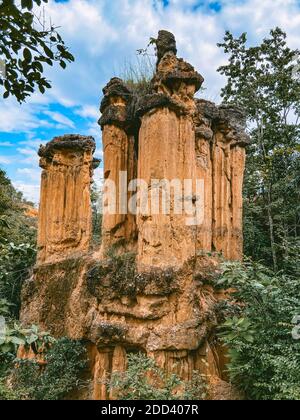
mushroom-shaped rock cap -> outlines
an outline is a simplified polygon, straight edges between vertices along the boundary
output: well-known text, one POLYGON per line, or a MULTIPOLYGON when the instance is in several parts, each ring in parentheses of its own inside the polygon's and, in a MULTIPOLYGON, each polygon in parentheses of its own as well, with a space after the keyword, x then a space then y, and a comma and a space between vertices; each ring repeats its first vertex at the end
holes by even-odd
POLYGON ((103 91, 104 95, 116 95, 116 96, 124 94, 129 94, 130 92, 129 90, 124 83, 122 79, 115 77, 113 78, 112 78, 104 88, 103 91))
POLYGON ((52 158, 55 152, 61 150, 65 150, 67 149, 76 151, 80 150, 81 151, 90 151, 94 153, 96 146, 95 139, 90 136, 84 136, 77 134, 72 134, 56 137, 51 141, 44 146, 40 146, 38 153, 40 157, 47 158, 52 158))
POLYGON ((171 32, 164 30, 160 30, 158 34, 158 37, 156 41, 157 53, 157 58, 159 63, 160 61, 167 52, 173 52, 176 56, 177 52, 176 41, 175 37, 171 32))
POLYGON ((114 77, 109 82, 104 88, 103 91, 104 96, 101 102, 100 108, 100 112, 102 112, 103 113, 106 108, 110 105, 110 98, 113 97, 118 97, 122 98, 126 101, 131 98, 130 97, 131 95, 130 91, 125 84, 120 78, 114 77))
POLYGON ((183 82, 188 85, 194 85, 197 92, 202 85, 204 81, 203 77, 198 73, 195 70, 193 66, 182 59, 176 57, 177 51, 175 38, 173 34, 164 30, 160 30, 156 41, 157 51, 157 71, 152 81, 155 85, 160 82, 161 82, 171 89, 177 84, 179 86, 181 82, 183 82))

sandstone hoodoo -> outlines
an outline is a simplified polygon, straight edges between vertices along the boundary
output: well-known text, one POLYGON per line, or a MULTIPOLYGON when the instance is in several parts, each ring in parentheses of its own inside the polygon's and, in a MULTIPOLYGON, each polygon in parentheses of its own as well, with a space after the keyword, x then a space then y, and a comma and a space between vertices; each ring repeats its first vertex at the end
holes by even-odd
POLYGON ((33 277, 26 284, 23 291, 22 321, 36 323, 56 336, 64 335, 86 341, 90 358, 91 391, 84 398, 103 399, 112 398, 104 381, 112 372, 126 370, 126 358, 129 353, 140 351, 154 358, 164 370, 178 374, 185 380, 189 380, 195 371, 207 375, 212 394, 216 399, 223 380, 223 356, 213 337, 217 322, 215 309, 218 298, 213 286, 220 259, 239 260, 242 256, 242 193, 245 153, 248 138, 245 132, 245 118, 242 111, 232 106, 218 105, 194 97, 202 86, 203 78, 191 65, 178 57, 175 37, 167 31, 160 31, 156 41, 157 53, 156 71, 147 94, 131 90, 121 79, 113 78, 103 90, 100 124, 102 131, 104 158, 104 188, 101 250, 92 251, 90 247, 91 227, 90 189, 93 171, 98 164, 93 159, 95 144, 92 138, 73 135, 55 139, 40 149, 42 173, 41 205, 39 215, 39 256, 33 277), (156 196, 163 198, 157 208, 152 205, 156 196), (139 211, 132 211, 132 202, 139 205, 139 211), (112 206, 112 190, 116 202, 112 206))
POLYGON ((43 170, 41 184, 41 190, 38 244, 38 263, 51 262, 88 251, 91 238, 91 218, 90 191, 92 172, 95 167, 96 161, 92 158, 95 150, 95 142, 93 138, 76 135, 67 135, 62 137, 55 138, 45 146, 41 146, 39 151, 40 161, 40 166, 43 170))

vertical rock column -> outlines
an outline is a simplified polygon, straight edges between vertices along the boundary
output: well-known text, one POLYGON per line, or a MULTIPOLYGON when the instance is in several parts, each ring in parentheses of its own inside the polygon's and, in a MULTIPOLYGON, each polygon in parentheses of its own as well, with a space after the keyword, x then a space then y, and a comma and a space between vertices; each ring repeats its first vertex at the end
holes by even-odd
POLYGON ((212 167, 213 169, 212 156, 212 147, 213 137, 212 122, 217 109, 214 103, 203 100, 196 100, 197 109, 197 113, 195 117, 196 147, 196 171, 198 179, 203 179, 205 188, 204 191, 204 219, 202 225, 198 227, 197 236, 197 247, 199 251, 209 252, 212 251, 212 221, 213 201, 212 196, 213 180, 212 167))
POLYGON ((213 249, 218 252, 222 253, 226 259, 233 260, 238 260, 242 258, 243 254, 243 201, 242 194, 246 155, 245 146, 249 143, 249 139, 245 131, 246 120, 242 112, 237 108, 229 106, 220 106, 218 115, 214 122, 214 129, 215 133, 214 137, 212 153, 213 161, 213 249))
POLYGON ((39 217, 38 242, 38 263, 49 263, 65 259, 71 256, 88 251, 91 237, 91 215, 90 188, 93 169, 99 163, 93 160, 93 155, 95 148, 94 138, 77 135, 68 135, 55 138, 45 146, 41 146, 39 151, 40 165, 43 170, 41 182, 41 191, 39 217))
POLYGON ((226 259, 237 260, 242 258, 243 248, 242 221, 243 209, 242 192, 245 162, 245 146, 249 143, 249 139, 245 132, 246 121, 242 111, 235 107, 222 105, 217 107, 214 103, 203 100, 197 100, 197 113, 195 117, 196 144, 197 177, 205 180, 205 192, 204 221, 198 230, 198 241, 197 246, 199 250, 221 252, 226 259))
POLYGON ((136 169, 136 163, 134 147, 134 136, 129 134, 130 124, 130 110, 131 96, 130 92, 124 84, 121 79, 113 78, 103 90, 104 96, 101 105, 102 116, 99 122, 102 129, 102 137, 104 157, 104 195, 102 229, 102 245, 101 254, 105 256, 112 246, 123 251, 126 244, 126 249, 130 249, 133 245, 135 234, 135 219, 134 215, 128 213, 127 205, 129 197, 128 188, 128 183, 135 177, 136 169))
POLYGON ((157 71, 152 82, 154 93, 141 98, 137 111, 141 119, 141 126, 139 136, 139 149, 138 178, 148 183, 148 212, 141 211, 137 218, 139 235, 138 254, 139 271, 147 271, 152 267, 166 268, 168 266, 178 268, 195 253, 196 238, 194 226, 189 226, 189 218, 185 213, 178 214, 176 206, 180 205, 174 198, 174 191, 178 190, 171 184, 170 210, 163 214, 161 205, 157 213, 153 212, 152 202, 153 194, 157 194, 158 189, 152 181, 157 180, 161 182, 161 191, 165 190, 163 180, 170 182, 179 182, 179 192, 181 196, 181 208, 183 209, 187 200, 194 204, 197 199, 195 190, 196 168, 195 143, 195 134, 193 118, 196 110, 194 98, 194 94, 201 86, 203 79, 194 69, 191 65, 176 57, 176 44, 174 36, 170 33, 165 31, 160 31, 157 42, 157 54, 158 58, 157 71), (185 180, 189 180, 192 184, 191 192, 184 197, 183 188, 185 180))

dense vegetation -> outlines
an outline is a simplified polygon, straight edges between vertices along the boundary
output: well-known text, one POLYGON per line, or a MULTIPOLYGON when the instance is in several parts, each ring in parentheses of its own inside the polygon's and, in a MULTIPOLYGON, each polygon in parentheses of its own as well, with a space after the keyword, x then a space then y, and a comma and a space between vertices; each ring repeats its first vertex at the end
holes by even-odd
POLYGON ((52 345, 44 355, 42 362, 26 359, 21 360, 6 356, 6 361, 2 360, 3 364, 6 368, 0 381, 0 400, 12 399, 23 400, 61 400, 67 397, 73 391, 77 391, 86 385, 81 378, 85 368, 87 367, 87 359, 85 347, 78 341, 74 341, 67 338, 63 338, 57 341, 53 340, 52 345), (9 376, 9 387, 5 379, 9 376))
POLYGON ((229 57, 229 63, 218 70, 227 77, 227 83, 222 92, 223 101, 236 103, 243 108, 248 118, 251 145, 247 151, 246 177, 244 191, 244 204, 245 216, 244 223, 245 245, 245 254, 256 260, 261 260, 276 272, 280 270, 296 275, 299 271, 298 257, 300 249, 300 215, 299 211, 300 181, 300 74, 295 73, 297 61, 296 56, 300 61, 300 51, 288 48, 285 33, 277 28, 272 30, 269 38, 264 40, 260 46, 248 48, 246 33, 236 40, 228 31, 221 46, 229 57))
POLYGON ((228 367, 231 379, 245 394, 248 398, 258 400, 300 400, 300 340, 295 338, 300 338, 296 324, 297 317, 300 313, 300 285, 299 278, 289 277, 283 273, 276 274, 260 264, 252 262, 240 263, 225 263, 223 269, 223 273, 218 283, 219 287, 233 288, 237 290, 223 308, 227 320, 220 330, 220 336, 230 352, 230 362, 228 367))
POLYGON ((227 320, 222 330, 221 336, 230 351, 229 373, 233 382, 251 399, 268 399, 273 400, 300 399, 300 347, 299 334, 295 334, 300 313, 300 260, 300 215, 299 211, 300 177, 300 74, 295 73, 300 56, 299 51, 288 48, 284 32, 277 28, 259 46, 247 48, 247 34, 235 39, 228 31, 221 46, 229 57, 229 63, 218 70, 227 77, 227 84, 222 92, 224 101, 236 103, 243 107, 248 117, 250 137, 252 141, 248 151, 244 192, 244 208, 245 264, 225 264, 223 273, 218 286, 237 289, 232 298, 224 305, 227 320))
POLYGON ((207 396, 207 389, 206 378, 195 372, 191 381, 187 382, 182 381, 177 375, 173 374, 168 375, 163 370, 158 367, 153 359, 149 358, 139 352, 138 354, 129 354, 127 371, 123 373, 116 372, 109 380, 107 384, 111 393, 120 400, 204 400, 207 396))
POLYGON ((26 216, 26 211, 32 210, 32 204, 23 199, 22 194, 16 191, 4 172, 0 168, 0 299, 5 300, 9 303, 11 314, 18 318, 20 306, 20 298, 21 288, 24 281, 29 275, 30 269, 35 260, 36 252, 36 243, 37 221, 35 217, 26 216))

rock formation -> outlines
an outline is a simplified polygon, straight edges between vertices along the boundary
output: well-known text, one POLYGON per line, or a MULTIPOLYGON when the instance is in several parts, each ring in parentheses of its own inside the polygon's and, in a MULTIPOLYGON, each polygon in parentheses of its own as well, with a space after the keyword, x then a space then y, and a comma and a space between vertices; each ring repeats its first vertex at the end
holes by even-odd
POLYGON ((38 236, 38 263, 52 262, 73 256, 77 253, 84 253, 88 251, 91 238, 91 216, 90 191, 92 171, 96 163, 92 156, 95 150, 95 142, 93 138, 76 135, 67 135, 62 137, 55 138, 45 146, 41 146, 39 151, 40 165, 43 170, 41 184, 38 236))
POLYGON ((132 91, 121 79, 113 78, 103 90, 101 125, 103 142, 105 188, 115 188, 116 202, 112 204, 110 195, 104 191, 103 238, 100 252, 89 252, 91 216, 89 191, 93 166, 94 141, 89 137, 69 136, 55 139, 40 150, 41 162, 43 169, 39 232, 39 256, 33 277, 26 284, 23 291, 22 319, 24 323, 34 322, 58 336, 64 335, 86 341, 91 363, 91 391, 85 398, 106 399, 111 397, 103 381, 112 372, 125 370, 127 353, 141 351, 155 359, 166 371, 178 373, 185 381, 190 379, 196 370, 209 376, 212 387, 217 384, 211 395, 217 398, 217 389, 223 376, 223 354, 214 343, 213 332, 217 324, 215 309, 218 298, 213 286, 221 256, 231 260, 240 259, 242 255, 242 191, 246 144, 245 119, 241 111, 231 106, 220 106, 194 97, 204 80, 190 64, 178 58, 175 37, 167 31, 160 31, 157 40, 157 66, 148 95, 132 91), (127 204, 134 196, 135 178, 140 182, 139 200, 145 203, 136 213, 128 211, 127 204), (169 193, 168 198, 157 206, 166 205, 168 212, 153 211, 153 198, 169 193))
POLYGON ((105 156, 104 165, 104 177, 107 185, 110 180, 113 187, 115 195, 119 198, 121 193, 125 191, 125 201, 122 207, 119 199, 116 203, 110 204, 109 191, 104 191, 104 207, 103 211, 104 215, 102 227, 102 252, 118 244, 126 245, 126 250, 131 245, 136 235, 136 224, 135 219, 132 215, 128 213, 126 204, 131 195, 128 192, 128 185, 130 181, 136 178, 136 159, 134 147, 134 134, 129 130, 130 124, 129 108, 131 97, 130 92, 120 79, 114 77, 103 90, 104 96, 100 110, 102 114, 100 121, 103 131, 102 135, 103 151, 105 156), (111 210, 112 205, 115 206, 113 213, 111 210), (122 182, 122 174, 125 178, 122 182))

